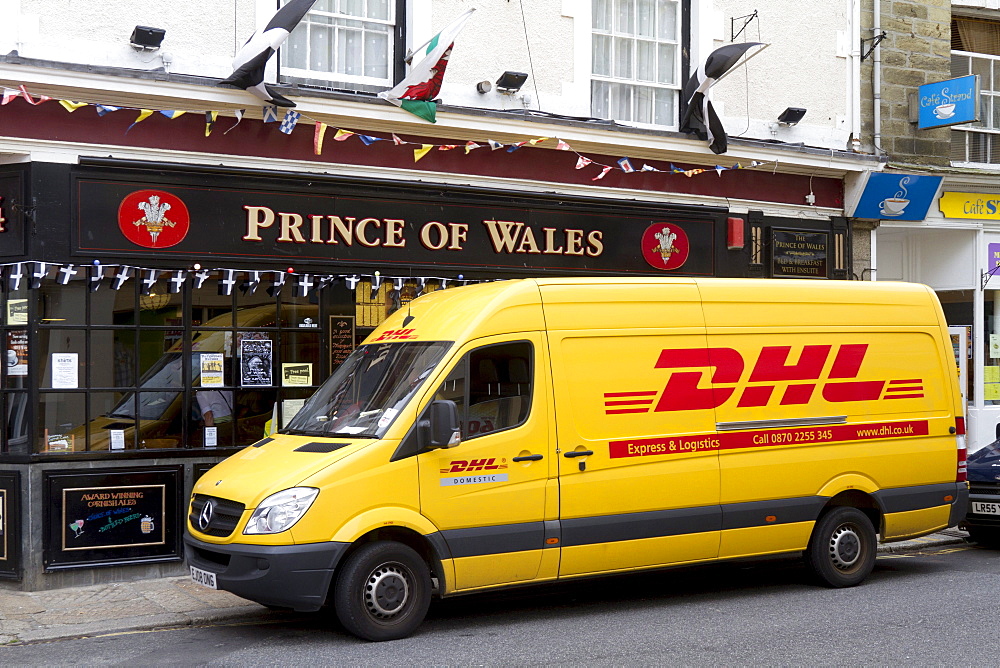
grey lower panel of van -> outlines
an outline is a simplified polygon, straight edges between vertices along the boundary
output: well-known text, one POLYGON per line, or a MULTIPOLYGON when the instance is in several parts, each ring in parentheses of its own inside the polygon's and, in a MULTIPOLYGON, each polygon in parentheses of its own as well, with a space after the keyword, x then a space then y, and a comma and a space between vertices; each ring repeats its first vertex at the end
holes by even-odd
MULTIPOLYGON (((521 523, 443 531, 440 535, 447 544, 453 558, 489 555, 554 547, 545 543, 546 538, 559 537, 558 546, 567 547, 727 530, 812 521, 816 520, 829 498, 820 496, 802 497, 720 505, 567 519, 559 521, 521 523)), ((874 494, 885 512, 901 512, 945 505, 944 496, 955 493, 956 483, 950 483, 878 491, 874 494)))

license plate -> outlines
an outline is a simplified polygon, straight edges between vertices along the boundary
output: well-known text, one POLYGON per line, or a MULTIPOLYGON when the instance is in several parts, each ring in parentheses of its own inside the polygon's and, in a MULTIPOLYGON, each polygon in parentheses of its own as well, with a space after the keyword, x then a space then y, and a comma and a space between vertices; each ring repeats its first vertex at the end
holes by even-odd
POLYGON ((994 503, 973 501, 971 504, 971 511, 973 514, 1000 515, 1000 502, 994 503))
POLYGON ((216 574, 191 566, 190 567, 191 577, 194 582, 212 589, 217 589, 216 578, 216 574))

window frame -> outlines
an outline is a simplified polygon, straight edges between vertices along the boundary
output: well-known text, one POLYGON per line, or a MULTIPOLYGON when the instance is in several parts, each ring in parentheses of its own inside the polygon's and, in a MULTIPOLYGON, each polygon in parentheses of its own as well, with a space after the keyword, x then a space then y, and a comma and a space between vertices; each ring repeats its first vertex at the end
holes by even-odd
MULTIPOLYGON (((630 89, 629 118, 618 118, 613 109, 616 105, 609 92, 606 105, 607 111, 606 118, 621 123, 643 128, 677 130, 683 109, 681 93, 689 68, 690 32, 690 0, 676 0, 674 22, 677 27, 677 33, 674 40, 659 38, 654 27, 653 34, 647 37, 637 34, 636 30, 626 34, 619 29, 615 8, 618 3, 627 2, 631 4, 633 21, 637 21, 637 0, 604 0, 610 7, 612 27, 606 30, 597 30, 595 18, 598 0, 593 0, 590 29, 589 78, 590 114, 599 118, 596 97, 598 88, 602 86, 624 86, 630 89), (654 75, 655 80, 640 80, 637 75, 639 50, 636 46, 641 42, 651 42, 658 51, 661 45, 670 45, 674 50, 673 83, 659 83, 659 75, 654 75), (637 120, 636 93, 643 89, 653 91, 670 91, 673 96, 673 108, 674 116, 670 124, 657 123, 655 101, 648 101, 652 122, 637 120), (614 75, 616 40, 630 40, 633 46, 630 59, 632 77, 626 78, 614 75), (612 69, 610 74, 597 74, 595 43, 598 36, 607 36, 610 41, 608 66, 612 69)), ((652 0, 655 11, 657 0, 652 0)))
MULTIPOLYGON (((370 19, 361 17, 353 18, 338 12, 330 12, 313 8, 309 11, 296 31, 303 29, 310 15, 329 17, 345 17, 349 20, 384 24, 390 26, 389 33, 388 75, 385 79, 361 75, 345 74, 329 70, 325 71, 294 67, 287 64, 289 45, 288 41, 280 48, 277 62, 279 82, 296 84, 309 87, 356 90, 368 92, 376 92, 390 88, 404 76, 406 5, 405 0, 388 0, 391 15, 389 20, 370 19)), ((306 59, 307 66, 311 57, 307 50, 306 59)))

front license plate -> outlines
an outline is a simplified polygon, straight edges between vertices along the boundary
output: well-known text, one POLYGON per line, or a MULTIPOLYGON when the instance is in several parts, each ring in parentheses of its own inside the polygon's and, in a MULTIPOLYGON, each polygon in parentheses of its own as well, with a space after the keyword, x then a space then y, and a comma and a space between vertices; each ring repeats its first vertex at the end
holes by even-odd
POLYGON ((190 569, 191 577, 194 582, 212 589, 217 589, 216 578, 216 574, 191 566, 190 569))
POLYGON ((984 502, 977 502, 975 501, 971 503, 971 511, 973 514, 996 515, 1000 515, 1000 502, 996 503, 984 502))

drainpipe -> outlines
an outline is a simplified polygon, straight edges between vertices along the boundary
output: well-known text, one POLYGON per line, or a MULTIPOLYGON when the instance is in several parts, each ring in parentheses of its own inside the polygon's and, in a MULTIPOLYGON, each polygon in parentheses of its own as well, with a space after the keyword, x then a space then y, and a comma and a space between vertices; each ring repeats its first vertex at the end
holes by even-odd
MULTIPOLYGON (((859 153, 862 147, 861 140, 862 125, 861 112, 861 55, 863 46, 859 40, 851 40, 855 43, 851 53, 851 112, 850 144, 849 149, 859 153)), ((852 35, 861 34, 861 0, 854 0, 852 8, 851 24, 849 34, 852 35)))
MULTIPOLYGON (((874 47, 873 54, 873 142, 876 152, 880 157, 884 152, 881 145, 881 76, 880 43, 874 47)), ((880 0, 873 0, 873 19, 872 36, 875 40, 881 34, 880 17, 880 0)))

